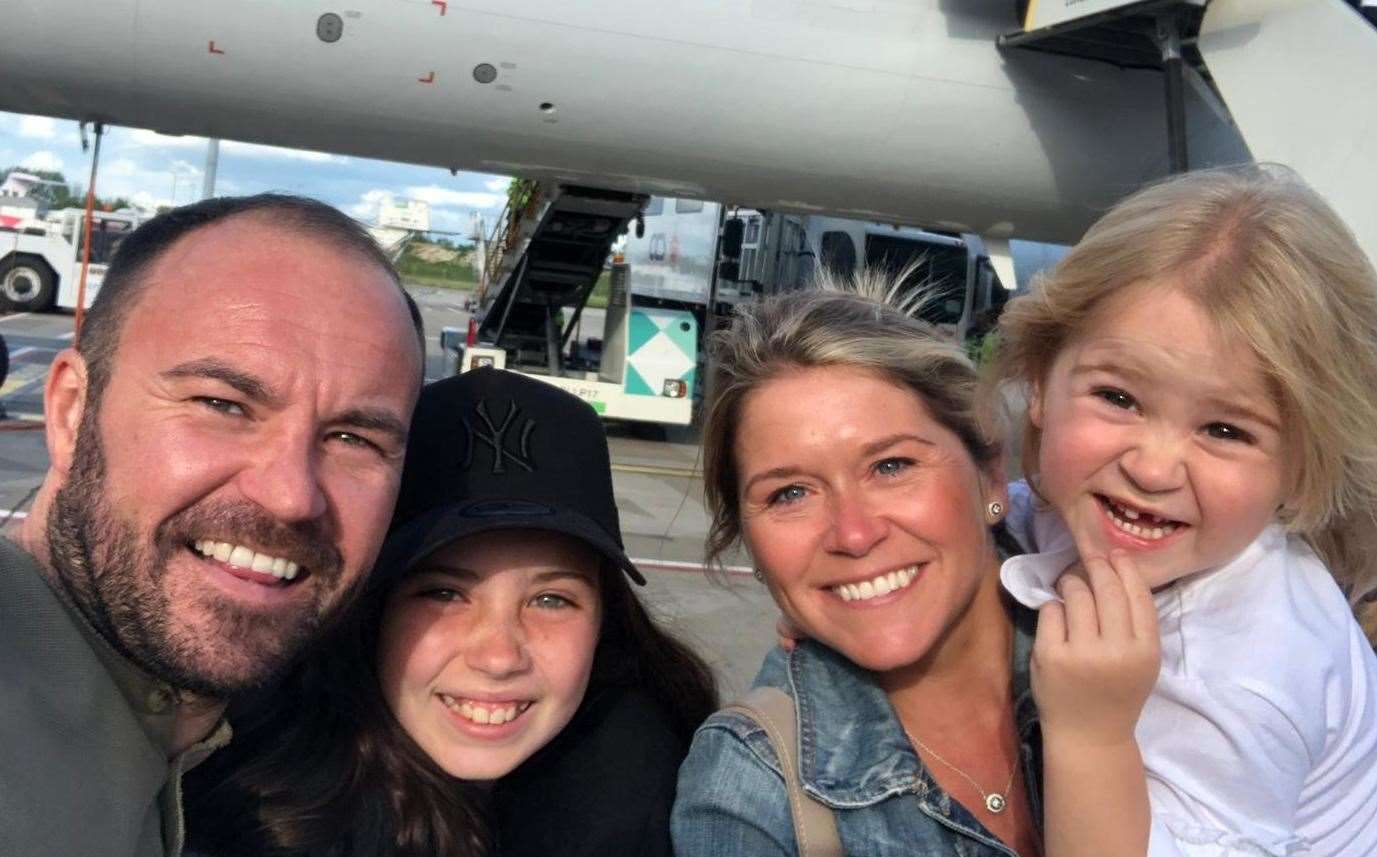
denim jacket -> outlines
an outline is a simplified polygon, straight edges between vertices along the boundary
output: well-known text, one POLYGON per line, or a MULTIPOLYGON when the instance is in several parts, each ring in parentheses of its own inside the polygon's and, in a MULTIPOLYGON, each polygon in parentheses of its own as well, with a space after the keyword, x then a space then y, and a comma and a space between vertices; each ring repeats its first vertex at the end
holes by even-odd
MULTIPOLYGON (((885 694, 868 672, 823 645, 807 640, 788 655, 777 648, 766 658, 755 684, 782 688, 795 699, 799 718, 800 774, 805 790, 833 810, 846 855, 1009 857, 1016 853, 990 833, 975 816, 941 789, 913 750, 885 694)), ((780 766, 763 729, 739 714, 718 711, 700 727, 679 776, 678 793, 672 816, 673 840, 677 857, 797 855, 793 824, 780 766)), ((1029 662, 1037 614, 1015 605, 1013 654, 1015 714, 1021 748, 1022 768, 1034 818, 1040 820, 1041 740, 1029 679, 1029 662)))

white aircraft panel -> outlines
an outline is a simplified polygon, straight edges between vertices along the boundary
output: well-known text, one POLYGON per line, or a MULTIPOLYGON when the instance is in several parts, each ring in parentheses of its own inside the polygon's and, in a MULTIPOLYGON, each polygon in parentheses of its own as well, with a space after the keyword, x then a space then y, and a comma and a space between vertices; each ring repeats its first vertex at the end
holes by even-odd
MULTIPOLYGON (((914 223, 951 231, 1072 241, 1112 201, 1166 171, 1160 75, 1060 57, 996 50, 995 36, 1016 29, 1015 4, 1001 0, 495 0, 352 0, 347 7, 254 0, 1 0, 0 109, 463 169, 505 173, 676 197, 697 196, 755 207, 914 223), (316 36, 321 13, 339 14, 342 30, 332 43, 316 36), (497 75, 487 84, 474 78, 481 63, 497 75)), ((1233 130, 1209 116, 1199 132, 1232 138, 1233 130)))
POLYGON ((1207 8, 1198 43, 1203 57, 1256 160, 1283 163, 1295 169, 1331 203, 1352 228, 1370 259, 1377 260, 1377 121, 1377 101, 1371 88, 1377 79, 1377 31, 1341 0, 1214 0, 1207 8))

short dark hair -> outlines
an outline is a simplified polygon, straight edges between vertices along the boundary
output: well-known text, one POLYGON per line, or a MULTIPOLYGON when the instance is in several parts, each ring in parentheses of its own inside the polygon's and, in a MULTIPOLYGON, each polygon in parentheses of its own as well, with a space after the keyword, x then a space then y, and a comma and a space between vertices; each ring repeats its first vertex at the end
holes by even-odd
POLYGON ((402 287, 398 272, 374 240, 359 223, 332 206, 311 198, 277 193, 265 193, 249 196, 211 198, 170 210, 146 222, 124 239, 110 264, 98 294, 86 314, 77 349, 87 365, 89 402, 97 404, 111 374, 111 364, 126 320, 147 285, 146 274, 152 265, 179 240, 198 230, 233 217, 254 214, 305 235, 336 245, 339 249, 356 254, 384 272, 402 296, 418 338, 424 372, 425 342, 421 315, 415 302, 402 287))

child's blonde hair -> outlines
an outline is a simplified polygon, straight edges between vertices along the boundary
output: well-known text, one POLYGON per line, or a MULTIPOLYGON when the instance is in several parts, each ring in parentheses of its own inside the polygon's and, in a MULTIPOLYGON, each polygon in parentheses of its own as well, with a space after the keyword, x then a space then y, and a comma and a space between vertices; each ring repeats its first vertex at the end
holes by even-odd
MULTIPOLYGON (((1190 173, 1141 190, 1110 209, 1056 267, 1036 280, 1030 293, 1011 302, 1000 323, 1001 351, 990 380, 1023 382, 1031 394, 1064 346, 1081 333, 1102 300, 1135 283, 1171 278, 1210 315, 1225 339, 1246 344, 1257 356, 1276 394, 1295 490, 1280 516, 1289 529, 1308 539, 1353 601, 1377 588, 1377 274, 1347 227, 1327 203, 1286 167, 1259 165, 1190 173)), ((1035 487, 1040 432, 1029 423, 1024 428, 1024 468, 1035 487)))

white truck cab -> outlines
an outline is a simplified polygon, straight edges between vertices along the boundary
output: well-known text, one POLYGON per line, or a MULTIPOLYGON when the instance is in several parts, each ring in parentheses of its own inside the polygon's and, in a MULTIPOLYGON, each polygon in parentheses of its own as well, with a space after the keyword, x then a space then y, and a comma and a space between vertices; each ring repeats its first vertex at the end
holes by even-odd
MULTIPOLYGON (((0 229, 0 308, 10 311, 42 312, 56 308, 76 309, 84 252, 84 209, 71 208, 49 213, 43 220, 28 220, 0 229)), ((143 213, 128 211, 112 212, 94 211, 92 221, 90 265, 87 274, 85 303, 88 308, 100 289, 109 261, 124 238, 147 218, 143 213)))

